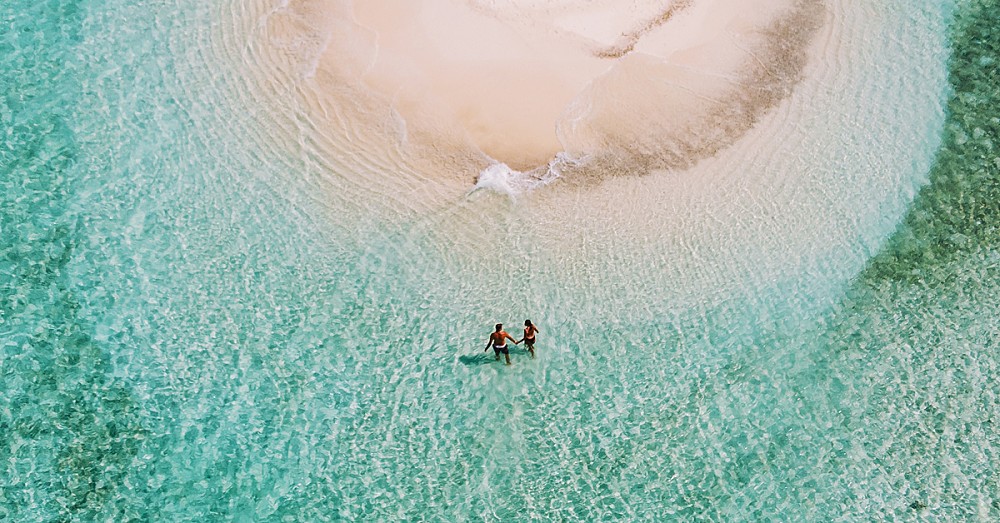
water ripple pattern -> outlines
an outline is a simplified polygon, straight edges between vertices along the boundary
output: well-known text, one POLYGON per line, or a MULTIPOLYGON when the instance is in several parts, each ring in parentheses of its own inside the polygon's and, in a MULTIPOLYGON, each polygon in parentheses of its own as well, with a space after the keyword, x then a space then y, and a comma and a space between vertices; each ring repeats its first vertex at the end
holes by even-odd
MULTIPOLYGON (((446 142, 414 155, 415 131, 391 110, 372 115, 377 96, 328 81, 315 58, 344 34, 331 19, 304 18, 284 1, 8 1, 0 7, 0 490, 0 521, 604 521, 987 521, 1000 519, 997 331, 1000 203, 995 78, 1000 8, 991 0, 856 3, 828 0, 799 83, 736 141, 690 165, 525 186, 476 183, 487 162, 446 142), (525 317, 540 326, 537 359, 514 345, 509 368, 482 350, 497 321, 518 337, 525 317)), ((307 3, 320 12, 339 2, 307 3)), ((633 41, 655 29, 639 25, 633 41)))

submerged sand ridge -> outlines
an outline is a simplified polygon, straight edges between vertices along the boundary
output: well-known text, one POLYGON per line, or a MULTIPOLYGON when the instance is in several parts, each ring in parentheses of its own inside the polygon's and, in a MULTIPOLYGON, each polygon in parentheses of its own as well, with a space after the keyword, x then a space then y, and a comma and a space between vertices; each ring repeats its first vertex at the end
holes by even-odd
MULTIPOLYGON (((560 175, 640 174, 655 168, 684 168, 730 144, 750 128, 761 114, 790 93, 807 61, 809 44, 826 15, 820 0, 690 0, 621 2, 581 1, 382 0, 377 2, 319 2, 309 0, 289 3, 286 10, 295 23, 277 23, 276 33, 319 31, 328 34, 310 70, 320 84, 316 92, 325 106, 369 104, 348 119, 385 119, 391 112, 404 129, 394 137, 418 163, 428 166, 442 165, 477 172, 490 162, 502 162, 517 170, 546 174, 557 154, 574 160, 560 169, 560 175)), ((371 126, 372 121, 357 121, 356 126, 371 126)))

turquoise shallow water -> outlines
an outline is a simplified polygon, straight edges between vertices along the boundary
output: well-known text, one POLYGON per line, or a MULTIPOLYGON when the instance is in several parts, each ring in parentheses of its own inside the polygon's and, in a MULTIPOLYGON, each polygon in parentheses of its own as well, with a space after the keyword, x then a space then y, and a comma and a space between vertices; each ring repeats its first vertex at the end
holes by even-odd
MULTIPOLYGON (((582 257, 528 247, 528 256, 476 257, 461 242, 442 244, 440 226, 458 213, 415 218, 404 210, 363 212, 381 198, 376 188, 322 178, 323 159, 256 148, 267 118, 240 95, 252 80, 197 70, 198 57, 221 53, 205 21, 227 20, 215 5, 94 2, 7 2, 0 34, 0 184, 0 518, 12 521, 139 519, 168 520, 849 520, 994 520, 998 518, 997 355, 998 177, 995 67, 1000 47, 996 3, 984 0, 955 6, 948 114, 935 166, 897 230, 846 288, 783 301, 737 293, 710 305, 679 308, 606 270, 609 265, 645 264, 642 255, 615 250, 614 235, 575 238, 582 257), (523 314, 543 318, 539 360, 515 350, 513 368, 499 367, 475 348, 497 317, 519 322, 523 314), (486 307, 482 274, 513 298, 504 306, 486 307)), ((522 208, 489 231, 517 236, 529 213, 522 208)))

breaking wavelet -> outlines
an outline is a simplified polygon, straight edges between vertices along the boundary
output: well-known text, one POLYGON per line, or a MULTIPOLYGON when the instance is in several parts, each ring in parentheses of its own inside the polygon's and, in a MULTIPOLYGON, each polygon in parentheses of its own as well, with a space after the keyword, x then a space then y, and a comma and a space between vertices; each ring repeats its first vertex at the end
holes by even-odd
POLYGON ((379 137, 369 136, 370 156, 389 149, 401 151, 403 161, 429 178, 455 176, 465 179, 492 164, 503 164, 536 180, 563 178, 591 179, 621 174, 642 174, 653 169, 685 168, 727 146, 752 127, 761 115, 791 93, 807 62, 810 42, 827 17, 821 0, 708 0, 644 1, 624 7, 615 2, 487 2, 452 0, 385 0, 378 2, 292 0, 268 20, 276 42, 309 59, 303 71, 317 80, 311 103, 332 128, 389 129, 379 137), (302 42, 321 41, 312 52, 301 53, 302 42))

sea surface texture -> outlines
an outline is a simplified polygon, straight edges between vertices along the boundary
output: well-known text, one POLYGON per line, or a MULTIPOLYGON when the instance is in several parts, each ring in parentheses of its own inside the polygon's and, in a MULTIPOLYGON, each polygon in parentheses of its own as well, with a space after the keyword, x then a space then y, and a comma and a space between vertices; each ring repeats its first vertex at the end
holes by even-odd
MULTIPOLYGON (((0 521, 999 521, 1000 501, 1000 4, 993 0, 785 1, 799 9, 732 34, 708 24, 740 2, 697 0, 658 14, 630 11, 625 2, 388 2, 390 8, 419 5, 530 32, 553 20, 578 43, 598 7, 642 23, 565 72, 582 91, 566 90, 567 110, 549 107, 556 130, 529 155, 491 132, 490 118, 548 113, 430 108, 387 55, 395 18, 338 1, 4 0, 0 5, 0 521), (510 367, 482 350, 497 321, 518 339, 526 317, 539 327, 536 359, 512 344, 510 367), (724 72, 712 58, 654 52, 700 34, 736 61, 724 72)), ((472 85, 445 99, 460 106, 472 85)), ((498 68, 498 82, 517 73, 498 68)))

